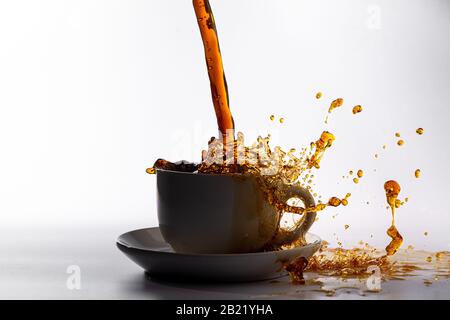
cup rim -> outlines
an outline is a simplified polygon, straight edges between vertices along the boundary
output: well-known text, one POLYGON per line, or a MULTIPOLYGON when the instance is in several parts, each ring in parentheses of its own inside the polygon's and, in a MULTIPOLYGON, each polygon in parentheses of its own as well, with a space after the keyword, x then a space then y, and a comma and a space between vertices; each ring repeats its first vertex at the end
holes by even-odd
POLYGON ((156 168, 156 172, 160 172, 158 171, 176 174, 181 174, 199 176, 216 176, 225 177, 242 176, 246 176, 250 177, 253 175, 241 173, 231 173, 227 174, 213 173, 192 172, 185 171, 167 170, 169 169, 156 168))

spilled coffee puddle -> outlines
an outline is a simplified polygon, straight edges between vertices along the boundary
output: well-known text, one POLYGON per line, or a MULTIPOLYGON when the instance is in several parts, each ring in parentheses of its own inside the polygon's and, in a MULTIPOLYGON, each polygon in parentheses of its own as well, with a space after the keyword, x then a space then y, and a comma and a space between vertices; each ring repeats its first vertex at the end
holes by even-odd
MULTIPOLYGON (((296 298, 298 294, 313 293, 330 297, 336 297, 343 293, 364 296, 371 294, 377 294, 381 296, 387 293, 383 288, 388 285, 393 286, 398 285, 398 281, 402 281, 402 285, 414 282, 416 288, 420 286, 432 288, 436 285, 442 284, 449 285, 450 277, 450 252, 444 251, 434 253, 421 250, 415 250, 411 248, 398 250, 394 256, 386 256, 385 251, 379 249, 371 248, 366 245, 363 247, 350 249, 334 248, 327 248, 325 243, 325 248, 309 260, 308 265, 305 269, 305 279, 300 282, 291 278, 291 283, 305 285, 297 286, 296 290, 286 290, 272 294, 272 296, 296 298)), ((284 278, 269 282, 274 287, 278 286, 282 287, 285 282, 284 278)))

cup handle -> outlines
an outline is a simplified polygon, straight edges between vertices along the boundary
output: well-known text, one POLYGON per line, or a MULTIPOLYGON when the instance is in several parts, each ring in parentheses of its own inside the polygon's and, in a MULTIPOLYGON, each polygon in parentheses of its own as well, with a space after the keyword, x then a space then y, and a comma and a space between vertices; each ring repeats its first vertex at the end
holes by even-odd
MULTIPOLYGON (((303 214, 300 220, 296 224, 293 230, 280 230, 275 237, 272 242, 274 245, 279 246, 291 243, 299 239, 302 243, 306 243, 305 238, 306 233, 311 227, 315 220, 316 216, 316 212, 308 212, 303 214)), ((286 203, 289 199, 296 198, 300 199, 304 204, 306 208, 315 206, 315 201, 313 197, 310 192, 306 189, 300 186, 296 185, 286 186, 286 189, 282 191, 282 196, 279 200, 286 203)), ((282 216, 280 216, 281 221, 282 216)))

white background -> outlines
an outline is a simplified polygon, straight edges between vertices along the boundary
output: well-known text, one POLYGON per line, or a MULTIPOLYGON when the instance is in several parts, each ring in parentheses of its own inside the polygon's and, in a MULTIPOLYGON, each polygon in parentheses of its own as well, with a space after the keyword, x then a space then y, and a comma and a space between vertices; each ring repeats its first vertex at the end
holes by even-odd
MULTIPOLYGON (((258 134, 272 133, 283 146, 299 148, 316 139, 325 128, 337 136, 336 144, 327 153, 317 174, 317 190, 325 197, 353 192, 349 207, 323 211, 312 230, 323 238, 335 242, 334 232, 345 246, 355 245, 360 239, 381 247, 389 241, 385 232, 391 221, 384 197, 383 182, 395 178, 402 186, 401 198, 409 197, 409 202, 399 210, 397 222, 407 244, 426 249, 449 249, 449 166, 450 160, 448 127, 450 92, 450 2, 445 0, 350 1, 212 0, 229 88, 231 105, 237 129, 246 133, 250 141, 258 134), (327 126, 323 122, 330 101, 338 97, 345 98, 345 105, 333 113, 327 126), (341 176, 351 170, 364 169, 366 175, 357 186, 341 176), (270 114, 287 118, 283 125, 267 120, 270 114), (350 108, 359 103, 365 109, 360 115, 353 115, 350 108), (394 134, 398 130, 406 144, 398 148, 394 134), (423 171, 422 179, 413 178, 416 167, 423 171), (313 97, 319 89, 325 94, 319 102, 313 97), (426 130, 423 136, 415 135, 415 129, 420 126, 426 130), (351 227, 344 232, 345 223, 351 227)), ((157 224, 155 198, 155 177, 144 172, 157 158, 199 160, 200 152, 211 136, 216 135, 216 127, 200 36, 190 0, 156 1, 101 1, 97 0, 57 1, 16 0, 0 2, 0 228, 23 226, 35 229, 82 224, 101 231, 108 225, 122 224, 123 231, 157 224)))

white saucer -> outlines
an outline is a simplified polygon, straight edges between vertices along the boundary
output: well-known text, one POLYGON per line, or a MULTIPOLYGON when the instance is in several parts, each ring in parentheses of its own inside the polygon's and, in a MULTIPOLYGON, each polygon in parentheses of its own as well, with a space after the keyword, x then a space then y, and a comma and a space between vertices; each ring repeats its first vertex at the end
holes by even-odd
POLYGON ((302 256, 308 259, 321 247, 321 239, 317 236, 309 233, 306 235, 307 245, 284 250, 276 251, 240 254, 187 254, 175 253, 170 246, 163 239, 158 227, 154 227, 127 232, 119 237, 117 241, 117 246, 129 258, 144 269, 150 276, 189 281, 194 280, 219 281, 230 282, 251 281, 272 279, 286 274, 283 268, 283 263, 302 256))

